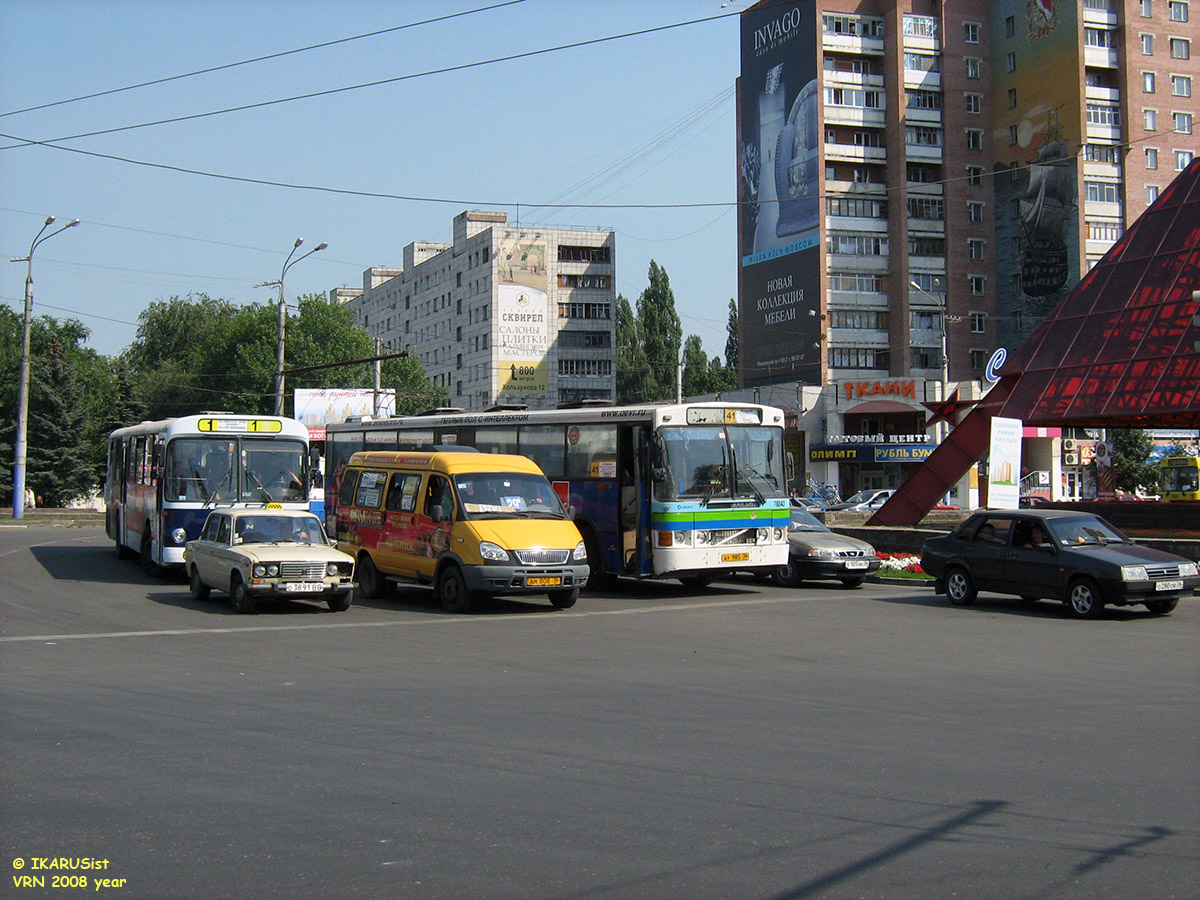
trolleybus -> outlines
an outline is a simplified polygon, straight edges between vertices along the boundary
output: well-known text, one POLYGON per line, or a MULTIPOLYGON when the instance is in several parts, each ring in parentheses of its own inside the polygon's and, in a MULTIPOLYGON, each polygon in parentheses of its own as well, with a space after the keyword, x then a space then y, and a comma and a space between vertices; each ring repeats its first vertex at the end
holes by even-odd
POLYGON ((336 510, 340 475, 354 451, 471 448, 481 452, 522 454, 534 460, 548 476, 565 505, 572 508, 586 545, 593 584, 621 575, 642 578, 674 577, 689 585, 705 585, 722 573, 737 570, 770 570, 787 562, 789 510, 782 410, 769 406, 715 401, 667 405, 603 406, 551 410, 497 409, 476 413, 441 410, 418 416, 374 419, 366 417, 328 426, 326 434, 326 521, 332 537, 338 538, 336 510))
POLYGON ((214 506, 245 506, 275 504, 288 508, 309 509, 308 428, 294 419, 269 416, 239 416, 222 411, 142 423, 113 431, 108 438, 107 476, 105 480, 106 528, 121 557, 138 555, 149 572, 162 566, 181 565, 186 542, 198 538, 207 515, 214 506))

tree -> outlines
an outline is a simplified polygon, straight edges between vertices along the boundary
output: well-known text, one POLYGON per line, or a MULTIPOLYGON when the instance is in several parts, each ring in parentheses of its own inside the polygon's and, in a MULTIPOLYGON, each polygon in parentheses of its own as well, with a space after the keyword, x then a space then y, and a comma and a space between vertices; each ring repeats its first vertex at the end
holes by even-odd
POLYGON ((689 335, 684 343, 683 360, 682 392, 685 397, 697 396, 713 392, 710 386, 710 368, 707 356, 703 348, 701 338, 696 335, 689 335))
POLYGON ((650 368, 639 332, 639 325, 629 302, 623 295, 618 295, 616 306, 616 398, 618 403, 625 404, 647 402, 653 399, 655 387, 650 375, 650 368))
POLYGON ((1111 444, 1113 449, 1112 460, 1115 488, 1133 493, 1143 489, 1153 492, 1157 489, 1157 476, 1155 468, 1149 461, 1151 449, 1151 441, 1144 430, 1131 428, 1108 429, 1107 442, 1111 444))
POLYGON ((729 308, 727 322, 727 337, 725 347, 725 367, 733 371, 734 378, 734 386, 736 387, 736 376, 740 361, 739 336, 739 319, 737 306, 735 301, 732 297, 729 302, 729 308))
POLYGON ((653 385, 653 400, 667 400, 675 397, 675 378, 682 339, 682 326, 675 308, 674 298, 666 271, 651 259, 649 270, 649 286, 642 292, 637 304, 638 329, 649 366, 649 376, 653 385))
POLYGON ((48 349, 48 353, 31 363, 31 377, 26 484, 41 500, 41 504, 50 507, 60 507, 85 496, 98 484, 103 464, 91 455, 87 436, 87 419, 72 365, 66 357, 63 345, 55 342, 48 349))

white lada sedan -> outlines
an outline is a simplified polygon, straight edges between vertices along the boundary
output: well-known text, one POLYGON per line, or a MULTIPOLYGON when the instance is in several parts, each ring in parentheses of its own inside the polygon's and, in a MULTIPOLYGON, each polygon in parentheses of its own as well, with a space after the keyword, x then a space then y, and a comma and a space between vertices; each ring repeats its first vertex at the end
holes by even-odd
POLYGON ((272 508, 217 509, 210 513, 199 539, 186 544, 184 560, 194 598, 205 601, 213 589, 228 592, 235 612, 253 613, 262 598, 324 600, 333 611, 344 611, 351 605, 354 589, 354 558, 338 550, 326 536, 318 518, 307 511, 272 508))

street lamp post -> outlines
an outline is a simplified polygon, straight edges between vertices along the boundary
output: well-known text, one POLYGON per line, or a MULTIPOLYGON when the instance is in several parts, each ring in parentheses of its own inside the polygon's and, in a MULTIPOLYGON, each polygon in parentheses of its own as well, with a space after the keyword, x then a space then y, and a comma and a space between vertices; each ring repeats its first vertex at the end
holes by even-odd
POLYGON ((311 250, 293 260, 296 251, 303 243, 303 238, 297 238, 284 264, 279 281, 278 327, 277 342, 277 359, 274 390, 274 414, 282 417, 284 408, 284 364, 286 321, 287 317, 284 285, 286 273, 291 266, 328 246, 324 241, 311 250))
POLYGON ((910 286, 923 294, 938 303, 940 314, 940 339, 942 400, 946 397, 948 381, 947 316, 947 297, 942 285, 941 279, 937 278, 933 282, 941 295, 940 299, 933 296, 914 281, 910 279, 910 286))
POLYGON ((24 499, 26 479, 26 469, 29 391, 30 385, 30 353, 33 295, 32 261, 35 250, 40 243, 80 223, 80 219, 75 219, 48 235, 44 235, 45 231, 55 220, 55 216, 49 216, 35 237, 27 257, 9 259, 13 262, 27 262, 27 270, 23 327, 22 350, 19 371, 18 402, 13 474, 13 519, 22 519, 24 515, 24 499))

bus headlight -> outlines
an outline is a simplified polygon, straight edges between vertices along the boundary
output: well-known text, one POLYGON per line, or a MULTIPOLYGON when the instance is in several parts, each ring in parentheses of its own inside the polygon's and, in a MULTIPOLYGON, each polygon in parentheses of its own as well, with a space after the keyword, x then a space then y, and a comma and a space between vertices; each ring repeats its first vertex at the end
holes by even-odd
POLYGON ((781 542, 786 539, 786 529, 782 528, 775 528, 773 532, 774 541, 781 542))
POLYGON ((171 531, 171 537, 174 543, 178 544, 182 544, 186 542, 187 538, 186 530, 182 528, 176 528, 171 531))
POLYGON ((693 533, 695 545, 698 547, 708 544, 710 540, 710 535, 708 531, 697 530, 693 533))
POLYGON ((481 541, 479 545, 479 552, 482 558, 488 561, 495 562, 505 562, 509 561, 509 555, 506 550, 493 542, 481 541))
POLYGON ((770 541, 771 535, 771 530, 765 527, 757 529, 756 540, 756 544, 766 544, 770 541))
POLYGON ((587 552, 585 543, 581 540, 576 546, 572 554, 572 558, 577 561, 587 561, 587 552))

